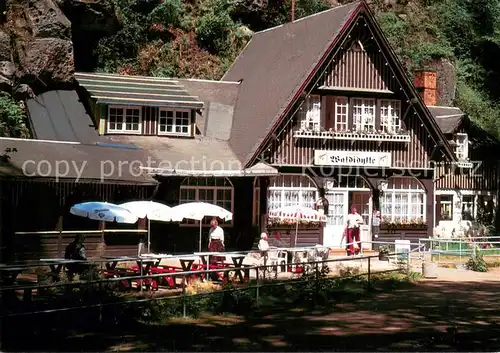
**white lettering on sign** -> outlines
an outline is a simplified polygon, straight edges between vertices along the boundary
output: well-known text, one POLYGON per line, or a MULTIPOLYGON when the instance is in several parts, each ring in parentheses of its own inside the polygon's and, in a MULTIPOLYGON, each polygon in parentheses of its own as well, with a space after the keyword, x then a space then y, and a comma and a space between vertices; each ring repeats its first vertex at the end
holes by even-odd
POLYGON ((387 152, 362 152, 340 151, 333 151, 315 150, 314 157, 314 164, 317 165, 346 166, 355 166, 378 167, 391 167, 391 153, 387 152))

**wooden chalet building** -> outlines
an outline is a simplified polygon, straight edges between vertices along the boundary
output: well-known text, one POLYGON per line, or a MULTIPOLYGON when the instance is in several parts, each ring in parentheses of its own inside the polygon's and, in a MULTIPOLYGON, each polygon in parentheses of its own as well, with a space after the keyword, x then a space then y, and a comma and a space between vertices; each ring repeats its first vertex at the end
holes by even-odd
MULTIPOLYGON (((289 205, 314 206, 323 191, 329 203, 327 226, 301 226, 296 244, 339 246, 347 214, 351 205, 355 205, 367 223, 362 230, 362 239, 371 240, 372 212, 377 208, 382 214, 381 240, 414 239, 431 235, 438 220, 435 194, 441 206, 445 193, 478 194, 493 195, 498 189, 498 167, 493 161, 482 165, 481 173, 488 178, 466 177, 467 164, 454 141, 466 131, 472 155, 479 159, 483 132, 460 113, 452 129, 445 128, 450 108, 428 106, 424 103, 429 97, 428 73, 421 73, 415 86, 397 59, 366 4, 358 1, 255 34, 221 81, 172 79, 91 73, 75 73, 75 91, 52 91, 26 102, 35 140, 0 139, 0 147, 5 151, 2 161, 2 238, 13 240, 13 232, 27 229, 48 230, 57 228, 56 219, 67 219, 62 228, 80 229, 98 226, 67 215, 72 203, 98 199, 119 202, 141 199, 154 199, 172 206, 183 202, 204 201, 214 203, 233 211, 233 220, 224 224, 227 248, 248 249, 261 230, 278 231, 292 243, 293 228, 267 222, 267 210, 289 205), (69 161, 69 171, 63 176, 54 166, 63 164, 69 161), (25 222, 26 214, 40 214, 25 222), (108 190, 117 190, 122 184, 120 196, 108 190), (40 204, 49 205, 53 205, 40 212, 40 204), (23 207, 18 206, 21 199, 28 199, 23 207), (79 194, 73 191, 83 189, 88 191, 79 194)), ((196 246, 197 223, 167 224, 153 222, 152 229, 154 251, 191 252, 196 246)), ((209 219, 203 221, 206 236, 209 219)))

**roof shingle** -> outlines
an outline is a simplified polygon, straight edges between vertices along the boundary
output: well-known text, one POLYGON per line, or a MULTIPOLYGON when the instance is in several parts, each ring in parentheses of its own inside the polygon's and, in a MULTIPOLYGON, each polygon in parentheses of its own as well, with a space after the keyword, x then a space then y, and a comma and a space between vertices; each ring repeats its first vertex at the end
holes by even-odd
POLYGON ((269 132, 280 115, 286 108, 313 70, 319 60, 335 40, 337 36, 359 6, 361 2, 356 1, 349 4, 337 7, 278 27, 255 33, 245 48, 221 80, 228 81, 242 81, 239 97, 236 106, 230 140, 231 146, 238 157, 246 164, 269 132))

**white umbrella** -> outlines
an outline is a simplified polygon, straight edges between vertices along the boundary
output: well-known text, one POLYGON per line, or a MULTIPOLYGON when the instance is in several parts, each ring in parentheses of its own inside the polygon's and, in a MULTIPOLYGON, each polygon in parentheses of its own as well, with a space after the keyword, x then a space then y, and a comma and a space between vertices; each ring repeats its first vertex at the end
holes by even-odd
POLYGON ((224 220, 232 220, 232 213, 219 206, 208 203, 202 202, 192 202, 190 203, 185 203, 171 208, 171 220, 174 221, 179 222, 185 219, 197 220, 200 221, 199 251, 201 252, 202 220, 203 218, 208 216, 220 218, 224 220))
POLYGON ((139 218, 148 218, 148 252, 150 252, 150 221, 160 221, 169 222, 171 218, 170 216, 171 212, 171 208, 170 207, 160 203, 151 201, 133 201, 129 202, 118 205, 128 210, 133 214, 139 218))
POLYGON ((294 245, 296 245, 298 231, 299 221, 327 222, 327 216, 311 208, 299 206, 286 206, 284 207, 269 211, 268 218, 278 218, 282 220, 287 219, 296 221, 296 229, 295 240, 294 245))
POLYGON ((70 212, 71 214, 95 220, 102 221, 132 224, 136 222, 138 218, 126 209, 114 204, 105 202, 85 202, 83 203, 76 204, 71 207, 70 212))

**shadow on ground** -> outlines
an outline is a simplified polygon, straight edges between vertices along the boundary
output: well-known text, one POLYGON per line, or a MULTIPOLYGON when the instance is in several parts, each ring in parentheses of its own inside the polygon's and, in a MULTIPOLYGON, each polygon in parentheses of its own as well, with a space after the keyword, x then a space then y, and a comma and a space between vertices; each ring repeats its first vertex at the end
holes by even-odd
POLYGON ((153 324, 115 325, 87 328, 85 333, 51 330, 49 322, 44 333, 38 335, 20 330, 13 331, 4 327, 2 351, 114 351, 118 350, 137 351, 500 351, 500 282, 454 282, 434 281, 421 283, 389 292, 375 292, 367 296, 350 300, 345 300, 325 310, 292 309, 276 308, 246 316, 205 316, 195 319, 177 319, 161 325, 153 324))

